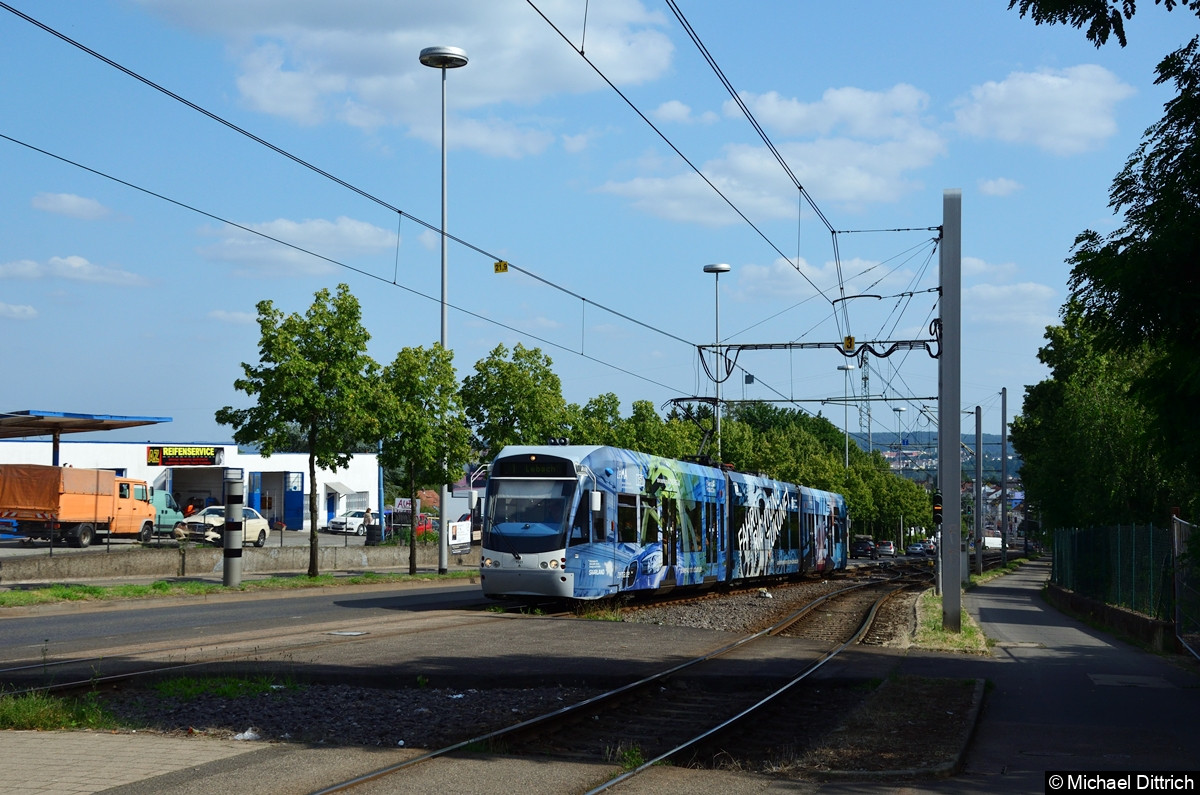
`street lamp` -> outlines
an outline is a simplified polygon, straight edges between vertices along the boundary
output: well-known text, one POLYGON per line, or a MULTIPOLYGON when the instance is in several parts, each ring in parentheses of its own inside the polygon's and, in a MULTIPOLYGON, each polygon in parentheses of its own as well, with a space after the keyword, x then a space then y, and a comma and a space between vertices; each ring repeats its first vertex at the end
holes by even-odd
POLYGON ((849 373, 857 367, 851 363, 840 365, 837 369, 844 372, 844 419, 845 441, 845 467, 847 470, 849 465, 848 444, 848 395, 849 373))
POLYGON ((896 412, 897 420, 897 471, 899 472, 902 468, 902 443, 901 416, 902 412, 906 411, 907 407, 893 407, 893 411, 896 412))
MULTIPOLYGON (((447 219, 446 136, 446 70, 465 66, 469 61, 464 50, 456 47, 442 46, 421 49, 419 61, 428 67, 440 69, 442 73, 441 102, 441 311, 440 343, 444 350, 448 348, 447 331, 447 239, 446 235, 447 219)), ((441 490, 439 511, 442 521, 442 528, 439 534, 439 574, 445 574, 448 570, 448 518, 445 512, 448 508, 448 487, 443 483, 441 490)), ((415 543, 416 516, 414 517, 414 538, 415 543)))
MULTIPOLYGON (((719 304, 719 277, 721 273, 726 273, 731 270, 731 266, 723 263, 705 265, 703 269, 705 273, 714 273, 715 293, 715 313, 716 359, 720 361, 719 304)), ((719 466, 721 459, 721 436, 720 419, 721 383, 723 376, 720 370, 714 370, 715 392, 714 417, 715 418, 714 429, 716 439, 717 461, 719 466)))

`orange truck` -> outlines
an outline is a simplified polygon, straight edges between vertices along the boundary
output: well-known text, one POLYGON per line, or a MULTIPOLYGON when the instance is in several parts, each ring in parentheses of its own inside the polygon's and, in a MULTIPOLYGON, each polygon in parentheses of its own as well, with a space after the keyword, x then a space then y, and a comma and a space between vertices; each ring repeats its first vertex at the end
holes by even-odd
POLYGON ((133 537, 145 543, 153 537, 157 510, 151 503, 152 488, 144 481, 119 477, 113 471, 25 464, 0 464, 0 518, 16 521, 16 533, 30 538, 49 539, 82 548, 90 545, 99 535, 133 537))

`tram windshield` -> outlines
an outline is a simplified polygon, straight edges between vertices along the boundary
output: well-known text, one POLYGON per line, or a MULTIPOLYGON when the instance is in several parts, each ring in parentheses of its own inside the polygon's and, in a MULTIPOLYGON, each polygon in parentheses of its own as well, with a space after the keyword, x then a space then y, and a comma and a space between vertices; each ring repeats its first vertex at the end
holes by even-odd
POLYGON ((483 545, 489 549, 520 554, 551 551, 565 547, 565 528, 575 494, 577 482, 564 480, 505 479, 492 479, 489 483, 486 510, 486 529, 483 545))

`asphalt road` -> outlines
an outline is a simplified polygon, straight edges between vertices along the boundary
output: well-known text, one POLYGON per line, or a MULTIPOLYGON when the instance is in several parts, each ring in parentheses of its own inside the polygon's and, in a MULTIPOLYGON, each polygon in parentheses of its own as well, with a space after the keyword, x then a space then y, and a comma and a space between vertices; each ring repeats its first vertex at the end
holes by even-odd
POLYGON ((309 626, 386 616, 396 611, 413 612, 462 608, 485 603, 478 585, 465 584, 395 589, 377 585, 322 589, 303 592, 265 592, 253 595, 241 594, 213 600, 194 598, 116 601, 33 608, 16 608, 0 611, 0 663, 50 656, 59 657, 81 654, 91 649, 176 641, 193 644, 206 637, 251 632, 267 627, 280 628, 309 626))
MULTIPOLYGON (((0 558, 27 555, 42 555, 50 553, 50 544, 46 541, 33 541, 6 534, 0 534, 0 558)), ((287 530, 281 533, 273 531, 267 541, 266 547, 295 546, 308 547, 310 534, 306 531, 287 530)), ((319 533, 318 538, 320 546, 364 546, 365 536, 319 533)), ((84 551, 103 551, 110 542, 113 548, 137 545, 136 539, 116 538, 111 540, 100 538, 84 551)), ((152 542, 151 546, 175 547, 178 543, 164 536, 152 542)), ((55 550, 68 549, 74 552, 81 551, 71 547, 55 544, 55 550)))

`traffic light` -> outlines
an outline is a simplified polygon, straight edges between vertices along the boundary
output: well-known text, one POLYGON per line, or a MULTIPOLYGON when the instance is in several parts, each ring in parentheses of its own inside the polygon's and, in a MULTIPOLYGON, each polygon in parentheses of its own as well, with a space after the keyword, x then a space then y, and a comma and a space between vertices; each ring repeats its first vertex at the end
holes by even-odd
POLYGON ((942 495, 939 493, 933 493, 932 503, 933 519, 934 524, 940 526, 943 520, 943 514, 942 495))

